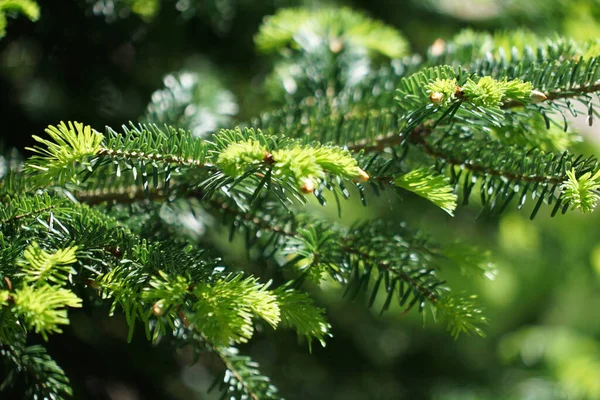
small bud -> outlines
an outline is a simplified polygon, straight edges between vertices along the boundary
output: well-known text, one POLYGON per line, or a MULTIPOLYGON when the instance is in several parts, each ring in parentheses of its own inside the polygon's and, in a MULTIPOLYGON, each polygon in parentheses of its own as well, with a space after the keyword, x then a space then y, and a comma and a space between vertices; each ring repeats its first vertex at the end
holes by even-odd
POLYGON ((113 255, 113 256, 118 258, 122 256, 123 254, 121 248, 118 246, 114 247, 110 246, 112 247, 108 247, 105 249, 113 255))
POLYGON ((267 164, 271 165, 275 163, 275 161, 272 154, 270 152, 266 151, 265 154, 263 161, 267 164))
POLYGON ((542 92, 536 90, 532 90, 530 96, 532 103, 539 103, 544 101, 547 100, 547 95, 542 92))
POLYGON ((341 52, 344 48, 344 44, 342 40, 339 38, 335 38, 330 42, 330 46, 329 46, 331 51, 336 54, 341 52))
POLYGON ((434 92, 429 97, 431 102, 437 105, 441 104, 443 100, 444 96, 442 93, 438 92, 434 92))
POLYGON ((435 40, 430 48, 430 54, 435 57, 440 56, 445 51, 446 47, 445 41, 439 38, 435 40))
POLYGON ((367 172, 360 168, 358 168, 357 177, 354 178, 354 181, 357 182, 367 182, 370 178, 369 174, 367 172))
POLYGON ((303 193, 308 194, 312 193, 314 190, 315 189, 314 184, 312 177, 308 177, 303 180, 303 184, 300 187, 300 189, 303 193))
POLYGON ((459 99, 462 99, 464 95, 463 89, 459 86, 457 84, 455 91, 455 97, 459 99))
POLYGON ((12 283, 10 279, 9 278, 5 276, 4 279, 7 285, 8 289, 12 291, 12 283))
POLYGON ((164 306, 162 300, 158 300, 152 307, 152 313, 156 316, 162 316, 164 312, 164 306))

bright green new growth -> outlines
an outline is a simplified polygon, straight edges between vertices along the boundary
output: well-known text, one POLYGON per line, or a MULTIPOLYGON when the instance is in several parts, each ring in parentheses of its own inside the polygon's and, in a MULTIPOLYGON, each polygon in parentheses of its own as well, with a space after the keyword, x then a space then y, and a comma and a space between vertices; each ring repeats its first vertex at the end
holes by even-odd
MULTIPOLYGON (((45 338, 68 322, 66 307, 80 307, 80 300, 65 287, 69 285, 111 303, 110 315, 122 311, 133 338, 134 327, 142 325, 150 341, 168 336, 219 356, 227 370, 224 393, 229 398, 277 399, 277 392, 251 360, 228 346, 249 341, 256 330, 256 319, 273 328, 290 327, 310 344, 314 338, 324 346, 331 327, 307 294, 290 288, 307 280, 340 284, 351 297, 366 292, 369 308, 378 303, 382 313, 394 305, 444 319, 452 336, 470 332, 483 336, 482 326, 488 323, 473 295, 454 292, 440 272, 450 268, 465 276, 495 277, 486 252, 459 244, 441 245, 402 224, 371 220, 347 226, 301 211, 306 193, 312 192, 322 205, 334 197, 340 215, 346 208, 342 200, 358 192, 364 205, 371 196, 407 190, 427 199, 452 216, 460 190, 466 203, 474 189, 485 206, 500 214, 515 199, 520 208, 526 201, 535 201, 532 218, 543 204, 551 204, 552 216, 571 207, 590 212, 598 202, 600 175, 596 158, 577 157, 562 151, 571 142, 560 117, 576 101, 586 104, 590 123, 597 114, 592 100, 599 90, 600 62, 585 58, 597 54, 598 44, 576 46, 569 40, 542 41, 521 33, 489 36, 469 32, 432 50, 427 59, 389 60, 406 55, 404 39, 393 29, 345 8, 316 10, 286 9, 266 19, 255 40, 262 51, 279 51, 299 84, 307 83, 292 102, 243 124, 254 128, 215 129, 229 124, 231 113, 215 113, 230 102, 221 86, 206 88, 213 75, 169 74, 167 91, 157 91, 142 124, 124 126, 118 131, 108 128, 104 135, 76 122, 47 128, 50 139, 39 138, 23 174, 18 171, 0 180, 0 264, 6 265, 8 281, 0 280, 0 305, 6 318, 0 328, 0 345, 29 354, 16 346, 37 331, 45 338), (197 210, 210 216, 216 228, 228 227, 232 238, 241 231, 249 251, 260 255, 260 265, 276 266, 279 288, 227 268, 177 224, 197 210), (188 115, 194 105, 207 105, 214 123, 195 136, 198 121, 188 115), (360 72, 349 85, 341 77, 358 64, 360 72), (52 243, 73 243, 73 247, 51 252, 52 243), (372 61, 378 68, 361 70, 372 61), (322 196, 323 189, 331 190, 332 196, 322 196), (533 51, 527 45, 547 46, 533 51)), ((41 377, 39 382, 59 382, 53 394, 70 390, 62 370, 32 350, 55 374, 41 377)), ((122 0, 140 14, 150 16, 158 0, 122 0)), ((13 369, 21 371, 26 362, 19 360, 13 369)), ((254 268, 256 259, 246 260, 254 268)))
POLYGON ((571 208, 576 208, 585 213, 592 212, 595 208, 600 198, 598 191, 600 188, 600 170, 598 171, 592 176, 592 172, 588 172, 578 177, 576 175, 573 169, 567 172, 568 179, 562 183, 561 187, 564 197, 574 206, 571 208))
POLYGON ((190 284, 189 280, 181 276, 177 276, 173 278, 163 271, 158 271, 158 276, 153 276, 149 283, 149 287, 145 288, 142 294, 142 298, 147 301, 154 302, 152 311, 155 315, 159 316, 172 311, 184 302, 190 284))
POLYGON ((6 28, 6 12, 16 12, 24 15, 32 21, 38 21, 40 14, 40 10, 38 4, 33 0, 0 0, 0 39, 6 34, 5 26, 6 28))
POLYGON ((258 49, 264 52, 273 52, 278 50, 292 42, 294 36, 306 23, 310 21, 311 12, 303 7, 298 9, 280 9, 277 14, 265 18, 261 26, 259 31, 255 36, 254 40, 258 49))
POLYGON ((477 106, 492 107, 497 107, 501 105, 502 101, 508 98, 522 102, 528 102, 533 88, 532 84, 528 82, 523 82, 519 79, 511 80, 504 79, 500 81, 488 76, 483 76, 477 83, 470 79, 467 82, 462 88, 463 93, 467 101, 477 106))
POLYGON ((14 276, 23 278, 23 284, 12 292, 4 290, 0 295, 2 306, 9 306, 12 312, 23 319, 28 329, 32 329, 46 340, 50 334, 63 332, 58 325, 68 325, 67 307, 81 307, 81 300, 71 291, 59 286, 64 286, 67 282, 71 267, 77 260, 75 253, 78 247, 70 247, 51 253, 41 249, 35 242, 24 249, 23 258, 16 263, 22 269, 14 276))
POLYGON ((255 140, 248 140, 248 141, 230 144, 226 149, 219 154, 215 164, 226 174, 230 176, 235 177, 242 175, 250 166, 264 162, 268 154, 267 149, 255 140))
POLYGON ((11 295, 14 303, 13 312, 22 317, 27 327, 42 336, 44 340, 48 340, 48 334, 61 333, 62 331, 59 325, 66 325, 70 322, 67 316, 67 307, 81 307, 81 300, 72 291, 62 288, 45 284, 38 286, 23 286, 18 289, 11 295))
POLYGON ((462 88, 464 95, 468 100, 471 103, 477 106, 492 107, 498 107, 504 97, 505 91, 502 85, 500 85, 498 81, 490 77, 482 77, 477 83, 470 79, 467 82, 462 88))
POLYGON ((216 345, 230 345, 232 341, 238 343, 248 341, 253 335, 254 330, 253 323, 253 317, 258 316, 275 328, 280 320, 279 307, 277 303, 277 297, 267 289, 268 284, 264 285, 258 283, 256 279, 251 277, 243 279, 241 275, 235 275, 213 283, 201 284, 193 290, 194 296, 198 299, 192 308, 196 317, 190 321, 216 345))
MULTIPOLYGON (((298 186, 309 185, 314 185, 313 180, 323 179, 327 173, 344 178, 356 178, 362 175, 356 161, 347 150, 336 147, 316 147, 306 146, 291 142, 278 149, 271 149, 255 140, 251 139, 243 142, 231 143, 219 153, 215 165, 227 175, 234 177, 240 176, 250 169, 260 164, 272 166, 273 175, 285 179, 292 179, 298 186)), ((258 136, 262 133, 258 131, 258 136)))
POLYGON ((533 87, 532 82, 524 82, 519 79, 514 79, 509 81, 507 78, 505 78, 499 82, 500 86, 504 89, 504 94, 503 98, 506 98, 519 101, 523 103, 529 102, 532 93, 533 87))
POLYGON ((481 309, 476 302, 477 296, 451 293, 436 303, 436 311, 438 311, 441 317, 446 319, 447 323, 447 329, 453 337, 457 338, 460 334, 467 333, 465 334, 474 333, 485 338, 485 333, 481 327, 483 325, 487 325, 488 322, 481 309), (458 308, 461 312, 457 313, 458 308))
POLYGON ((255 38, 256 45, 262 52, 271 52, 279 50, 286 46, 291 45, 294 49, 300 46, 299 42, 303 36, 315 36, 328 45, 333 53, 337 53, 343 50, 344 46, 348 45, 376 52, 391 58, 399 58, 406 55, 408 48, 406 40, 399 34, 397 30, 378 21, 371 20, 362 14, 347 8, 326 8, 315 10, 302 9, 281 9, 274 15, 266 18, 255 38))
POLYGON ((318 148, 295 146, 288 149, 277 150, 273 151, 274 169, 274 174, 286 177, 292 177, 299 185, 307 181, 305 180, 322 179, 328 173, 345 178, 354 178, 359 176, 359 169, 356 160, 352 158, 349 152, 340 148, 316 147, 318 148))
POLYGON ((284 326, 289 326, 295 329, 299 337, 303 337, 308 341, 309 349, 312 349, 312 340, 317 339, 322 346, 325 347, 325 339, 332 336, 330 332, 331 326, 324 318, 324 310, 315 307, 311 298, 305 293, 281 287, 276 290, 280 312, 281 322, 284 326))
POLYGON ((451 103, 455 99, 459 98, 476 106, 491 107, 498 107, 502 105, 502 102, 508 99, 524 103, 530 102, 533 86, 530 82, 524 82, 519 79, 508 80, 506 77, 501 80, 497 80, 489 76, 485 76, 475 80, 469 78, 463 86, 458 86, 456 79, 436 79, 426 84, 425 89, 431 102, 438 105, 445 106, 451 103))
POLYGON ((430 100, 434 103, 439 105, 444 106, 448 105, 451 101, 455 99, 455 94, 457 90, 457 83, 456 79, 437 79, 429 83, 425 87, 426 91, 430 96, 430 100))
POLYGON ((71 267, 69 266, 77 261, 75 254, 77 250, 77 246, 71 247, 56 251, 55 253, 48 253, 42 249, 34 242, 24 250, 24 259, 17 264, 22 268, 18 275, 22 276, 25 282, 36 284, 48 282, 59 285, 63 285, 67 282, 71 267))
POLYGON ((452 216, 457 204, 457 196, 455 194, 448 178, 442 175, 437 174, 430 169, 422 168, 411 171, 404 175, 398 177, 393 181, 396 185, 427 199, 452 216))
POLYGON ((281 324, 295 329, 299 335, 306 338, 310 347, 312 339, 317 339, 324 347, 325 337, 329 336, 329 325, 324 318, 324 311, 314 306, 309 296, 304 293, 282 287, 275 290, 268 290, 269 282, 262 284, 254 277, 244 277, 240 274, 230 274, 214 281, 195 285, 188 279, 181 276, 174 277, 160 270, 158 275, 151 278, 148 286, 142 290, 141 298, 150 308, 153 315, 158 318, 166 318, 169 322, 183 314, 190 325, 196 329, 215 346, 228 346, 234 343, 245 343, 254 335, 254 318, 258 316, 275 329, 281 324))
POLYGON ((290 177, 296 181, 299 185, 308 180, 319 179, 323 177, 325 173, 321 166, 317 162, 314 149, 298 147, 274 151, 273 158, 275 161, 274 170, 274 174, 284 177, 290 177))
POLYGON ((75 122, 69 122, 68 125, 63 122, 57 126, 49 126, 45 131, 53 140, 53 141, 34 135, 33 138, 45 147, 37 146, 27 149, 37 154, 29 158, 26 168, 30 173, 38 173, 41 171, 57 179, 58 183, 63 183, 75 179, 75 164, 82 164, 86 168, 89 157, 94 155, 100 150, 104 135, 94 130, 89 126, 85 126, 81 123, 75 122))

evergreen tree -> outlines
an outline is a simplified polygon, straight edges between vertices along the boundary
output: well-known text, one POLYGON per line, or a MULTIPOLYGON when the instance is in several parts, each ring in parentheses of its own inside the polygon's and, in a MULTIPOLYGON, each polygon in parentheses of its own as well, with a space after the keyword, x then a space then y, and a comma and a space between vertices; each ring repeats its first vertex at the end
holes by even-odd
MULTIPOLYGON (((274 66, 265 81, 266 109, 244 120, 234 119, 239 107, 212 67, 203 64, 168 74, 138 121, 105 129, 82 122, 59 122, 33 136, 35 144, 27 148, 24 161, 7 154, 0 184, 0 353, 4 364, 2 388, 26 387, 25 398, 69 398, 73 393, 69 378, 45 346, 64 331, 72 308, 98 309, 125 316, 130 342, 140 330, 151 343, 192 347, 199 358, 211 354, 220 361, 222 373, 214 382, 226 399, 277 399, 283 396, 256 363, 237 349, 262 330, 292 329, 311 348, 333 341, 326 310, 315 302, 320 287, 339 286, 345 295, 383 312, 393 307, 398 314, 416 313, 444 325, 452 337, 467 334, 484 336, 489 323, 477 294, 460 289, 462 280, 495 275, 486 251, 462 242, 446 242, 416 226, 377 218, 350 225, 315 210, 332 203, 339 217, 355 209, 355 198, 365 207, 411 207, 414 194, 442 210, 415 207, 415 212, 455 213, 459 203, 480 202, 482 212, 492 216, 529 204, 530 219, 544 213, 554 216, 574 210, 588 214, 596 208, 600 193, 600 167, 595 157, 569 151, 577 138, 569 128, 569 116, 585 115, 590 126, 598 116, 600 93, 600 41, 580 41, 558 36, 546 38, 525 30, 490 33, 464 30, 452 38, 436 40, 422 56, 412 54, 407 40, 396 29, 349 8, 284 8, 265 18, 253 39, 259 52, 272 55, 274 66), (227 247, 206 235, 205 229, 227 228, 230 242, 244 244, 247 257, 236 260, 228 256, 227 247)), ((133 12, 146 20, 156 17, 159 1, 123 1, 91 3, 91 9, 112 21, 133 12)), ((18 10, 34 21, 39 11, 30 0, 0 0, 0 35, 4 29, 5 10, 18 10)), ((218 29, 227 29, 228 18, 214 20, 218 29)))

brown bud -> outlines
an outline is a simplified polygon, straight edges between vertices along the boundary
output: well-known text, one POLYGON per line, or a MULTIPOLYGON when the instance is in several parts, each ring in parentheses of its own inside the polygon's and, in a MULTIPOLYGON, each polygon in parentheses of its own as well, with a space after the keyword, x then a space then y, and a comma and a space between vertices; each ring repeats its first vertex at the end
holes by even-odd
POLYGON ((156 316, 162 316, 164 312, 163 302, 159 300, 152 306, 152 313, 156 316))
POLYGON ((267 164, 271 165, 275 163, 275 161, 272 154, 270 152, 266 151, 265 154, 263 161, 267 164))
POLYGON ((356 177, 354 179, 355 182, 367 182, 370 178, 369 174, 367 172, 360 168, 358 168, 358 172, 356 177))
POLYGON ((441 104, 442 100, 443 100, 444 96, 442 93, 438 92, 434 92, 429 97, 431 102, 438 105, 441 104))
POLYGON ((9 278, 5 276, 4 279, 7 285, 8 289, 12 291, 12 283, 10 279, 9 278))
POLYGON ((547 95, 544 93, 536 90, 532 90, 530 96, 532 103, 539 103, 544 101, 547 100, 547 95))
POLYGON ((464 94, 463 90, 460 86, 456 86, 455 93, 455 97, 459 99, 462 99, 464 94))
POLYGON ((312 177, 308 177, 303 180, 303 184, 300 187, 300 189, 303 193, 308 194, 312 193, 314 190, 315 189, 314 184, 312 177))
POLYGON ((105 249, 113 255, 113 256, 118 258, 122 256, 123 254, 121 248, 118 246, 114 247, 110 246, 112 247, 108 247, 105 249))

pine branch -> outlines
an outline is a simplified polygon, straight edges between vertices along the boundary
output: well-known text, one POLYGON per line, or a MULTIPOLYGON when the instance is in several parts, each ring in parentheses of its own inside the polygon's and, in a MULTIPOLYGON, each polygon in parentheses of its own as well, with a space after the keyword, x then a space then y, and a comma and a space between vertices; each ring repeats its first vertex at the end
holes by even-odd
POLYGON ((24 322, 27 328, 32 330, 41 335, 44 340, 48 341, 48 334, 59 333, 63 333, 59 326, 69 324, 66 307, 81 307, 81 300, 74 293, 69 290, 45 284, 38 287, 23 286, 10 294, 13 305, 11 311, 18 315, 24 322))
POLYGON ((294 48, 300 48, 305 52, 314 51, 306 40, 306 36, 312 34, 322 37, 333 53, 339 53, 347 46, 355 46, 380 53, 391 58, 398 58, 406 54, 407 44, 405 40, 394 28, 386 26, 378 21, 371 20, 363 15, 348 8, 323 8, 314 12, 301 7, 300 9, 281 9, 274 15, 266 18, 255 38, 256 45, 262 52, 271 52, 280 50, 286 46, 294 48))
POLYGON ((395 179, 394 182, 397 186, 401 187, 429 200, 433 203, 441 208, 452 216, 456 206, 457 197, 453 192, 453 188, 449 185, 449 181, 445 176, 436 174, 430 169, 416 169, 406 174, 395 179))
POLYGON ((463 202, 467 202, 476 182, 481 181, 479 186, 482 204, 488 204, 500 214, 516 196, 519 200, 518 207, 521 208, 525 202, 528 193, 532 193, 537 200, 530 218, 535 217, 542 203, 555 204, 551 215, 555 215, 562 208, 563 213, 567 211, 571 199, 560 188, 569 179, 568 172, 573 168, 573 176, 583 176, 589 173, 595 173, 598 169, 598 161, 593 157, 584 158, 580 156, 576 158, 566 152, 562 154, 546 153, 538 149, 524 150, 517 146, 507 147, 502 143, 488 139, 463 138, 459 135, 444 135, 433 141, 422 135, 412 138, 413 142, 420 146, 441 164, 450 166, 451 180, 457 185, 462 179, 463 193, 463 202))
MULTIPOLYGON (((592 93, 600 92, 600 79, 597 82, 586 85, 578 86, 572 86, 565 91, 564 89, 557 89, 544 92, 540 92, 538 103, 550 102, 581 97, 587 94, 592 93)), ((502 104, 502 109, 507 109, 524 106, 522 102, 516 100, 512 100, 502 104)))
POLYGON ((22 196, 11 198, 9 200, 0 210, 0 225, 4 225, 12 222, 16 222, 20 220, 37 216, 54 210, 58 210, 65 206, 66 202, 52 197, 46 193, 39 196, 22 196))
POLYGON ((298 336, 307 339, 310 352, 312 349, 312 340, 317 339, 322 346, 325 347, 325 338, 331 336, 330 331, 331 327, 326 321, 323 316, 324 310, 315 307, 312 300, 308 294, 281 286, 276 291, 278 299, 281 316, 282 324, 291 327, 296 330, 298 336))
POLYGON ((49 129, 57 143, 39 139, 47 148, 37 147, 32 149, 39 154, 31 158, 26 167, 38 182, 52 183, 56 180, 63 183, 71 181, 80 186, 85 182, 78 177, 84 172, 97 175, 86 188, 92 190, 101 188, 111 176, 120 178, 123 170, 130 169, 133 180, 140 183, 147 193, 151 187, 168 193, 173 176, 186 176, 186 180, 180 183, 192 190, 202 190, 208 198, 223 187, 240 191, 252 191, 257 198, 264 189, 274 192, 282 202, 306 201, 302 193, 311 193, 323 182, 334 190, 326 181, 337 179, 340 185, 343 180, 367 181, 369 177, 346 150, 333 146, 323 146, 317 143, 307 145, 300 141, 267 135, 253 129, 223 130, 210 141, 194 138, 188 133, 170 130, 168 135, 154 126, 125 129, 125 135, 120 135, 109 129, 106 140, 99 134, 90 134, 91 130, 82 126, 68 128, 65 124, 58 129, 49 129), (194 174, 200 168, 201 174, 194 174))
MULTIPOLYGON (((521 181, 531 183, 535 183, 558 184, 562 182, 566 179, 566 174, 558 176, 544 175, 540 175, 522 172, 514 172, 493 167, 475 162, 470 161, 466 158, 452 157, 448 155, 452 153, 445 153, 441 150, 437 149, 424 138, 423 135, 413 137, 413 142, 422 146, 426 153, 439 160, 454 166, 463 166, 467 169, 475 173, 483 175, 488 175, 505 178, 511 181, 521 181)), ((505 148, 496 143, 495 151, 505 148)), ((486 154, 498 154, 493 151, 486 151, 486 154)), ((488 146, 494 142, 488 141, 483 141, 488 146)), ((475 156, 479 157, 479 153, 475 156)))
MULTIPOLYGON (((376 152, 404 143, 411 130, 418 131, 438 123, 434 118, 435 114, 445 110, 432 108, 431 100, 426 88, 436 79, 457 79, 457 85, 466 83, 469 75, 463 70, 446 67, 437 67, 419 72, 401 80, 398 97, 401 108, 405 110, 404 114, 391 104, 391 98, 383 93, 375 98, 381 98, 381 103, 376 102, 373 109, 363 109, 360 96, 350 102, 333 107, 318 101, 279 111, 264 114, 259 118, 252 121, 254 125, 273 132, 279 132, 292 137, 313 137, 325 143, 348 144, 348 148, 354 151, 376 152)), ((583 87, 583 91, 576 90, 569 92, 562 89, 548 92, 533 91, 532 99, 525 98, 528 92, 523 92, 521 101, 513 98, 517 93, 511 92, 509 98, 499 103, 499 108, 508 111, 533 101, 527 116, 523 115, 522 120, 531 119, 531 112, 538 113, 540 105, 550 104, 554 101, 580 95, 597 90, 596 84, 583 87)), ((458 109, 458 116, 468 111, 462 118, 468 117, 463 123, 473 125, 473 118, 480 119, 488 109, 472 110, 464 105, 458 109)), ((461 91, 461 101, 469 97, 461 91)), ((496 120, 504 118, 496 111, 496 120)), ((353 90, 358 94, 367 87, 353 90)), ((452 96, 457 88, 451 84, 452 96)), ((503 126, 497 121, 493 121, 499 128, 503 126)), ((505 75, 503 79, 513 77, 505 75)), ((564 76, 569 73, 563 71, 564 76)))
POLYGON ((0 355, 8 371, 0 383, 0 391, 15 384, 18 379, 22 378, 26 384, 26 388, 23 394, 23 399, 39 398, 64 399, 73 395, 69 380, 64 372, 48 354, 44 348, 40 345, 26 346, 23 340, 19 339, 8 343, 0 343, 0 355))
MULTIPOLYGON (((480 124, 482 129, 487 129, 484 124, 490 122, 502 128, 502 109, 508 111, 518 104, 527 106, 534 112, 540 112, 540 104, 548 103, 552 108, 554 102, 566 99, 571 96, 579 96, 598 89, 594 79, 595 61, 589 62, 592 69, 585 73, 568 63, 563 66, 556 80, 556 85, 566 85, 575 89, 569 92, 564 90, 545 93, 533 91, 523 81, 498 81, 482 78, 477 82, 469 79, 461 72, 448 67, 436 68, 419 73, 401 81, 401 94, 399 98, 401 107, 417 107, 400 118, 399 127, 397 131, 387 135, 373 138, 374 142, 364 141, 348 146, 357 151, 376 151, 382 148, 395 145, 402 146, 409 139, 414 143, 421 144, 426 152, 438 159, 453 165, 464 165, 475 174, 493 176, 511 181, 556 186, 566 181, 566 170, 555 176, 540 171, 534 172, 524 167, 524 155, 517 156, 510 170, 483 165, 465 160, 464 155, 455 157, 441 153, 428 142, 422 142, 419 138, 428 135, 430 131, 454 124, 458 127, 473 128, 480 124), (490 106, 477 106, 477 97, 480 90, 492 92, 499 89, 499 94, 491 104, 497 104, 498 110, 483 118, 490 106), (433 84, 445 81, 449 82, 448 89, 438 88, 433 84), (451 101, 445 108, 436 107, 436 103, 442 104, 443 97, 451 101), (585 83, 592 82, 590 86, 577 86, 570 83, 578 80, 585 83)), ((495 144, 495 151, 502 151, 500 144, 495 144)), ((303 119, 315 124, 319 119, 303 119)), ((524 113, 517 118, 527 118, 528 114, 524 113)), ((538 203, 532 215, 536 213, 541 203, 538 203)), ((471 141, 476 138, 472 135, 465 139, 471 141)), ((469 192, 473 185, 469 184, 465 186, 469 192)), ((314 125, 307 132, 315 132, 314 125)), ((487 195, 481 197, 485 203, 487 195)), ((492 142, 486 141, 483 147, 492 142)), ((371 173, 372 181, 376 175, 371 173)), ((526 198, 523 192, 521 200, 526 198)), ((369 121, 363 117, 361 121, 369 121)), ((555 207, 553 214, 559 209, 555 207)), ((547 118, 543 110, 542 115, 547 118)))
POLYGON ((599 194, 600 184, 600 170, 595 172, 593 176, 591 172, 587 172, 578 177, 577 176, 574 167, 572 170, 566 172, 568 179, 562 184, 561 189, 565 198, 568 203, 572 203, 574 208, 580 209, 583 212, 590 212, 594 210, 600 198, 599 194))
POLYGON ((578 41, 556 35, 552 37, 542 37, 529 30, 503 30, 492 33, 474 31, 470 29, 464 29, 448 41, 436 40, 428 50, 427 59, 428 63, 436 65, 450 64, 457 65, 471 65, 475 68, 480 65, 505 65, 509 63, 516 64, 521 63, 525 65, 556 60, 568 60, 594 57, 598 55, 598 44, 596 40, 578 41))
MULTIPOLYGON (((257 318, 271 328, 291 327, 310 344, 314 338, 323 345, 331 332, 324 313, 306 293, 291 289, 309 278, 318 284, 325 275, 344 286, 351 297, 366 291, 369 306, 379 303, 382 313, 397 303, 402 315, 413 309, 444 319, 452 336, 470 332, 480 335, 487 321, 473 296, 450 290, 442 276, 449 266, 466 275, 491 276, 487 254, 455 244, 443 246, 405 227, 374 221, 345 227, 292 210, 311 193, 325 205, 324 191, 331 191, 341 213, 340 197, 349 197, 348 184, 357 187, 364 204, 369 186, 376 195, 388 188, 404 188, 453 213, 460 185, 465 204, 475 188, 480 192, 482 203, 501 213, 514 198, 521 208, 528 197, 535 199, 532 219, 543 203, 553 204, 552 215, 575 207, 588 213, 600 202, 600 169, 596 159, 544 151, 536 147, 561 148, 569 137, 542 138, 551 126, 567 125, 566 112, 576 115, 575 101, 586 106, 589 124, 598 115, 594 94, 600 93, 600 60, 597 46, 558 39, 546 42, 525 33, 491 36, 467 32, 450 43, 436 43, 424 64, 416 57, 393 60, 406 54, 406 42, 395 30, 347 9, 326 8, 321 10, 287 9, 267 19, 255 39, 261 51, 277 51, 281 57, 269 82, 292 104, 261 115, 244 129, 223 129, 205 140, 198 137, 227 124, 236 105, 222 86, 193 73, 174 73, 165 79, 165 88, 154 93, 145 120, 176 125, 195 132, 147 124, 134 125, 102 134, 79 122, 47 128, 50 139, 39 137, 24 171, 2 177, 0 215, 0 343, 0 350, 15 367, 31 375, 40 397, 58 397, 70 391, 63 371, 39 348, 27 360, 26 334, 39 333, 44 340, 68 323, 67 308, 81 306, 79 292, 88 292, 91 305, 111 302, 111 313, 122 312, 129 327, 129 340, 140 322, 150 341, 169 337, 209 349, 219 355, 227 370, 222 381, 223 396, 242 399, 279 398, 277 391, 249 358, 240 356, 229 346, 252 339, 257 318), (174 227, 161 212, 173 210, 186 202, 220 217, 232 236, 242 231, 247 247, 257 248, 266 259, 277 254, 282 268, 294 270, 299 278, 272 289, 270 283, 223 267, 220 259, 174 227), (536 130, 533 137, 522 137, 525 129, 536 130), (537 54, 526 43, 538 45, 537 54)), ((155 0, 123 0, 119 4, 149 18, 159 5, 155 0)), ((2 5, 27 4, 27 0, 0 0, 0 34, 6 22, 2 5)))
POLYGON ((73 196, 79 201, 91 206, 107 203, 128 204, 146 200, 153 201, 163 201, 167 198, 162 188, 153 188, 145 190, 137 185, 132 185, 106 189, 100 188, 89 190, 78 190, 73 192, 73 196))
MULTIPOLYGON (((388 309, 394 295, 399 294, 399 301, 406 313, 416 305, 423 312, 426 300, 436 311, 441 303, 438 311, 448 319, 450 327, 479 326, 485 319, 469 305, 468 297, 457 297, 462 300, 446 300, 448 288, 436 276, 436 265, 460 265, 466 262, 470 271, 476 271, 486 277, 489 273, 489 263, 483 259, 466 261, 472 252, 456 247, 448 247, 449 256, 418 235, 413 235, 407 230, 392 233, 380 223, 373 223, 356 226, 347 231, 326 222, 298 214, 293 217, 285 214, 275 217, 278 212, 268 205, 249 211, 243 211, 231 204, 215 204, 216 210, 229 217, 224 222, 231 226, 232 231, 246 229, 247 244, 263 247, 266 254, 272 255, 276 250, 291 261, 286 266, 294 268, 303 276, 319 282, 323 273, 327 273, 335 280, 347 286, 346 292, 356 294, 368 288, 371 277, 378 270, 369 302, 372 306, 380 290, 387 293, 382 312, 388 309), (462 313, 457 303, 462 301, 469 312, 462 313), (256 242, 253 238, 259 237, 263 240, 256 242)), ((482 334, 477 328, 470 331, 482 334)), ((459 334, 453 330, 454 335, 459 334)))
POLYGON ((249 398, 255 400, 277 400, 282 399, 278 392, 277 388, 271 384, 269 378, 261 374, 259 370, 259 365, 246 356, 239 355, 237 349, 231 347, 227 348, 213 348, 213 350, 225 364, 227 370, 223 376, 220 387, 223 392, 222 398, 226 397, 230 399, 240 400, 249 398))
POLYGON ((18 264, 22 269, 16 276, 22 277, 24 281, 30 284, 35 284, 40 282, 44 282, 63 286, 67 282, 69 275, 72 271, 70 265, 77 261, 75 253, 77 249, 76 246, 58 250, 54 253, 47 252, 40 248, 34 241, 24 252, 23 259, 18 264))
MULTIPOLYGON (((425 117, 409 126, 413 131, 407 131, 401 127, 408 124, 404 122, 412 115, 403 115, 397 108, 390 108, 391 99, 389 98, 381 104, 376 104, 377 109, 362 111, 356 109, 360 104, 351 103, 343 106, 337 110, 318 104, 302 105, 294 108, 263 114, 260 118, 253 120, 252 124, 272 132, 281 132, 287 136, 296 137, 304 137, 308 135, 326 143, 347 144, 348 148, 355 152, 377 152, 404 144, 408 135, 415 134, 436 124, 436 119, 431 119, 432 113, 424 113, 425 117)), ((454 69, 446 69, 447 72, 437 72, 441 75, 432 75, 425 73, 420 73, 419 77, 411 76, 412 82, 405 85, 409 89, 398 96, 404 108, 409 104, 417 108, 431 103, 425 88, 435 77, 459 77, 459 81, 465 81, 464 73, 459 71, 459 76, 454 69), (410 94, 413 89, 422 88, 418 95, 410 94), (406 103, 409 98, 419 99, 414 103, 406 103)), ((535 98, 536 103, 531 106, 533 111, 538 112, 540 106, 555 101, 575 97, 599 91, 598 83, 567 91, 561 89, 545 92, 536 91, 535 98)), ((523 101, 509 99, 498 106, 505 111, 525 106, 523 101)), ((531 119, 531 113, 521 118, 526 121, 531 119)))

